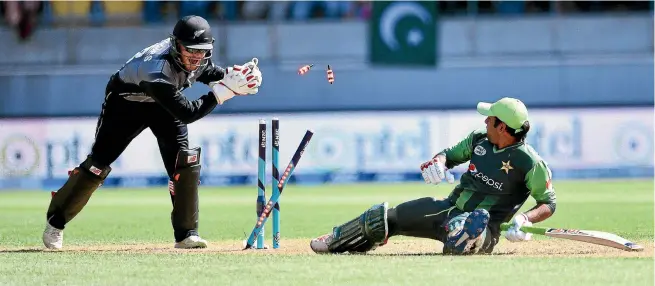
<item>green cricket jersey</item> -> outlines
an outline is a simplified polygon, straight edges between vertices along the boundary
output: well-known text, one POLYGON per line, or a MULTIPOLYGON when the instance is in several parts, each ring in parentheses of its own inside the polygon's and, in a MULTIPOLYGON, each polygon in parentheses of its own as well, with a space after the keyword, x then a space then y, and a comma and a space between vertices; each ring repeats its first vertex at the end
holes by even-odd
POLYGON ((458 208, 463 211, 468 212, 481 208, 488 210, 493 221, 508 221, 520 208, 530 195, 539 203, 554 204, 556 200, 555 192, 552 186, 551 177, 551 172, 547 164, 528 143, 520 142, 499 150, 489 141, 486 135, 486 130, 476 130, 471 133, 463 140, 439 153, 446 156, 446 168, 452 168, 470 160, 468 170, 462 176, 459 185, 449 194, 449 200, 458 208))

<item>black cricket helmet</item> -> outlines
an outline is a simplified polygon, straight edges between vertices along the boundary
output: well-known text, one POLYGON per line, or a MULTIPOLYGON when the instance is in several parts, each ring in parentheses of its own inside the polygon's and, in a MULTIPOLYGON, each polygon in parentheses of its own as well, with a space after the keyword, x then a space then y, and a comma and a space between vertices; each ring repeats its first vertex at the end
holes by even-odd
POLYGON ((175 25, 171 39, 171 53, 175 61, 182 69, 186 70, 181 58, 181 52, 178 45, 182 46, 188 51, 192 53, 204 53, 203 59, 198 63, 191 63, 198 68, 207 65, 212 54, 214 39, 212 35, 209 23, 203 17, 192 15, 181 18, 175 25))

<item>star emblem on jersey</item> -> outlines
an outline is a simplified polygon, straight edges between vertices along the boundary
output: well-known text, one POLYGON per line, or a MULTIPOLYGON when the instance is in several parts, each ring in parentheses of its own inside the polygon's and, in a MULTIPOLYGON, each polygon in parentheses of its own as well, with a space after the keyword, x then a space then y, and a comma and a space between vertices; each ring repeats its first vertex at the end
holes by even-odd
POLYGON ((502 165, 503 165, 500 169, 500 170, 504 170, 506 173, 507 175, 509 172, 509 170, 514 169, 510 164, 510 163, 509 159, 507 162, 502 161, 502 165))

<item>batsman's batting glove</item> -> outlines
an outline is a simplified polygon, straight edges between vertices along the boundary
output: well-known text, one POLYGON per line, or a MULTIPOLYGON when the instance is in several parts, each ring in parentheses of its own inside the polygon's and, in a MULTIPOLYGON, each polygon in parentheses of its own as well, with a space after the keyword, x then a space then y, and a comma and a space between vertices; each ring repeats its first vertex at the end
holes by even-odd
POLYGON ((432 184, 436 185, 440 183, 445 179, 450 183, 454 183, 454 176, 449 172, 445 166, 445 162, 443 162, 436 157, 424 163, 420 166, 422 176, 424 180, 427 184, 432 184))
POLYGON ((519 214, 513 218, 510 224, 510 228, 505 232, 505 238, 511 242, 515 242, 526 241, 531 240, 532 234, 519 230, 523 226, 532 226, 532 223, 530 222, 525 214, 519 214))
POLYGON ((258 61, 255 57, 251 62, 245 64, 248 66, 242 66, 236 65, 227 68, 224 78, 216 82, 210 82, 209 84, 219 104, 221 104, 237 95, 256 94, 261 83, 262 79, 262 75, 257 66, 258 61))

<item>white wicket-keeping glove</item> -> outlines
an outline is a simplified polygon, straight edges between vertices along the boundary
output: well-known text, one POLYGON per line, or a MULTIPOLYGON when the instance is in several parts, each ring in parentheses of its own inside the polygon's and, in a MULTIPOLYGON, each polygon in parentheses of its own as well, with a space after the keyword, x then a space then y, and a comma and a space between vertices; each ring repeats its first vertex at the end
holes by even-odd
POLYGON ((254 76, 254 81, 256 81, 257 85, 252 88, 246 93, 251 94, 256 94, 258 91, 258 87, 260 87, 262 83, 263 79, 261 71, 259 69, 258 64, 258 60, 257 58, 253 58, 252 60, 242 65, 242 66, 251 70, 251 75, 254 76))
POLYGON ((436 157, 424 163, 420 166, 422 176, 426 184, 432 184, 436 185, 440 183, 444 178, 449 183, 454 183, 454 176, 445 166, 445 162, 443 162, 436 157))
POLYGON ((254 59, 244 65, 236 65, 227 68, 223 79, 215 82, 210 82, 209 85, 217 99, 218 103, 222 104, 236 95, 242 95, 255 94, 257 93, 262 81, 262 76, 261 72, 257 66, 258 62, 258 58, 252 58, 254 59))
POLYGON ((519 227, 526 226, 532 226, 532 223, 530 222, 525 214, 519 214, 513 218, 510 224, 510 228, 505 232, 505 238, 511 242, 515 242, 526 241, 531 240, 532 234, 521 231, 519 227))

